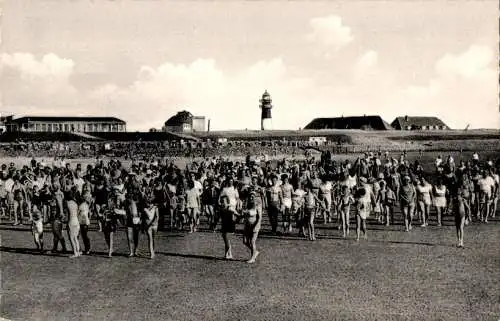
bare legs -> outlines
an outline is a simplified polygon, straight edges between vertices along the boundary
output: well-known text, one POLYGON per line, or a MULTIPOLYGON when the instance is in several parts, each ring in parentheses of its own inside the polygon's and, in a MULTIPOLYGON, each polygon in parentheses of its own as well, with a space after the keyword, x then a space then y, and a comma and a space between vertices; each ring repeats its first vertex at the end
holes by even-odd
POLYGON ((360 237, 360 233, 362 229, 364 235, 364 239, 367 239, 367 232, 366 223, 366 219, 362 219, 360 215, 356 215, 356 225, 357 239, 355 240, 359 241, 360 237))
POLYGON ((443 208, 441 207, 436 207, 437 217, 437 226, 442 226, 442 214, 443 208))
POLYGON ((155 258, 154 241, 155 236, 157 231, 157 228, 155 227, 149 227, 147 231, 148 241, 148 246, 150 253, 150 258, 153 259, 155 258))
POLYGON ((251 253, 251 258, 246 262, 251 264, 255 262, 257 257, 259 254, 258 250, 257 252, 256 242, 258 235, 258 231, 252 232, 254 231, 250 232, 247 232, 243 239, 243 243, 249 248, 251 253))
POLYGON ((105 240, 108 247, 108 257, 112 257, 113 249, 113 231, 112 231, 107 228, 105 228, 104 234, 105 236, 105 240))
POLYGON ((344 207, 343 209, 342 207, 341 213, 343 236, 345 239, 349 234, 349 229, 350 211, 349 207, 344 207))
POLYGON ((225 258, 228 259, 232 259, 231 246, 228 236, 228 233, 224 232, 222 234, 223 241, 224 239, 225 249, 225 258))
POLYGON ((308 214, 308 220, 307 224, 308 226, 309 240, 314 241, 316 240, 314 222, 315 216, 312 211, 309 216, 308 214))
POLYGON ((53 240, 53 247, 52 252, 56 252, 57 250, 58 244, 61 243, 62 248, 63 252, 66 252, 66 245, 64 237, 62 233, 62 228, 63 228, 62 224, 59 220, 55 220, 52 224, 53 240))
POLYGON ((33 233, 35 245, 36 245, 37 249, 38 250, 42 252, 43 252, 43 230, 42 232, 34 231, 33 233))
POLYGON ((464 247, 463 240, 464 234, 465 216, 460 216, 462 217, 456 218, 456 229, 458 242, 457 246, 460 247, 464 247))
POLYGON ((68 235, 73 251, 73 255, 69 257, 73 258, 77 257, 81 255, 80 250, 80 246, 78 237, 79 235, 80 230, 80 226, 78 225, 68 225, 68 235))
POLYGON ((130 257, 135 256, 137 255, 137 251, 139 238, 139 234, 140 228, 137 226, 133 226, 131 227, 127 227, 127 236, 129 248, 129 255, 130 257))
POLYGON ((387 205, 385 205, 386 222, 386 226, 390 226, 390 222, 392 222, 394 225, 394 210, 393 206, 387 205))
POLYGON ((408 232, 412 229, 412 220, 413 216, 414 206, 409 205, 407 206, 402 206, 402 213, 404 217, 405 231, 408 232))

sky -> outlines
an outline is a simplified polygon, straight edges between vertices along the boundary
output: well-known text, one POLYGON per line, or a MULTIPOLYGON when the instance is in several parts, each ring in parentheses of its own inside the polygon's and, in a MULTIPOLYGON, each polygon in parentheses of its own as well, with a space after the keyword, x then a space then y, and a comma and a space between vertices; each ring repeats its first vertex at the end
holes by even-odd
POLYGON ((498 64, 498 3, 494 1, 261 1, 61 0, 0 0, 1 13, 0 74, 0 110, 1 114, 32 115, 75 115, 114 116, 127 121, 128 130, 146 130, 162 127, 166 120, 181 109, 211 119, 211 129, 260 129, 259 98, 267 89, 273 98, 273 127, 277 129, 301 129, 314 118, 362 115, 379 115, 389 123, 397 116, 438 116, 452 128, 500 128, 498 64))

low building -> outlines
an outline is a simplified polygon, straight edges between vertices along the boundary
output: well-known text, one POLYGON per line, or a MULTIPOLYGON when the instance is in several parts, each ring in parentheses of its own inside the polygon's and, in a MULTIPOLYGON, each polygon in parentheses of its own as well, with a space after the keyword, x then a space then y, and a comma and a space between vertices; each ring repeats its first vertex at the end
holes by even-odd
POLYGON ((392 129, 390 125, 386 122, 379 116, 368 116, 364 115, 364 116, 337 117, 331 118, 317 118, 312 120, 309 124, 304 127, 305 130, 336 129, 347 129, 370 130, 388 130, 392 129))
POLYGON ((396 118, 391 124, 392 127, 397 130, 448 130, 450 129, 443 121, 436 117, 416 116, 402 116, 396 118))
POLYGON ((164 130, 170 132, 201 132, 206 131, 206 120, 204 116, 194 116, 189 112, 184 110, 169 118, 165 123, 164 130))
POLYGON ((5 123, 6 130, 9 132, 126 132, 126 124, 124 121, 114 117, 69 117, 47 116, 29 116, 17 118, 11 116, 6 118, 5 123))

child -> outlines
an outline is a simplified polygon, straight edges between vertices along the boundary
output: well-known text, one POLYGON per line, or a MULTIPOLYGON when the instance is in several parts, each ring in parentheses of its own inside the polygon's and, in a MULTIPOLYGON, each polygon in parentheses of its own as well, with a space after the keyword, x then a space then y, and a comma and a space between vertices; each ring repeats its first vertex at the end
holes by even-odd
POLYGON ((175 224, 177 229, 182 231, 186 222, 186 217, 185 210, 186 212, 185 201, 185 197, 182 192, 179 192, 176 198, 177 204, 176 219, 175 217, 176 224, 175 224))
POLYGON ((386 226, 390 226, 390 222, 394 223, 394 208, 396 200, 396 197, 394 191, 387 185, 386 184, 385 198, 383 204, 384 209, 386 216, 386 226))
POLYGON ((317 205, 320 201, 313 190, 313 186, 309 182, 306 186, 304 214, 305 214, 304 221, 301 227, 303 234, 304 232, 304 225, 307 224, 308 228, 308 232, 309 240, 314 241, 316 240, 315 234, 314 223, 315 213, 317 205))
POLYGON ((295 221, 298 227, 300 225, 300 221, 303 219, 302 214, 303 208, 303 204, 304 200, 303 197, 305 193, 301 188, 300 190, 300 183, 298 187, 294 192, 293 191, 292 197, 291 216, 295 218, 295 221))
POLYGON ((365 177, 361 177, 360 180, 361 186, 357 189, 356 193, 357 213, 357 241, 359 241, 360 235, 360 231, 362 230, 364 235, 364 239, 367 239, 367 235, 366 220, 370 214, 371 210, 375 203, 375 197, 372 190, 365 177))
POLYGON ((158 227, 158 223, 159 215, 158 208, 153 202, 153 197, 147 196, 145 199, 145 208, 143 209, 144 215, 143 214, 144 219, 142 220, 144 225, 143 227, 145 232, 147 233, 148 241, 148 246, 150 253, 150 259, 154 259, 155 255, 154 242, 158 227))
POLYGON ((33 204, 32 211, 32 231, 34 239, 35 244, 38 250, 42 253, 43 253, 43 216, 37 204, 33 204))
POLYGON ((354 199, 351 194, 349 187, 344 185, 342 188, 342 192, 340 200, 340 205, 339 203, 340 208, 342 223, 343 237, 346 238, 349 234, 350 206, 354 203, 354 199))
POLYGON ((186 203, 188 218, 190 226, 190 233, 196 232, 198 223, 198 216, 199 210, 201 206, 199 189, 195 187, 194 181, 190 180, 189 183, 189 188, 186 192, 186 203))

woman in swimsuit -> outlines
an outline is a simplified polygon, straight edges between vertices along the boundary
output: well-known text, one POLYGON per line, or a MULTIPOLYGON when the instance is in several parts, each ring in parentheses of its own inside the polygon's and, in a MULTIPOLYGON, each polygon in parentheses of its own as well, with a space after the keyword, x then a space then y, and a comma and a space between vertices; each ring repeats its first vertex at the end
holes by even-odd
POLYGON ((432 191, 432 185, 427 182, 425 178, 422 175, 419 179, 419 183, 416 187, 418 206, 418 210, 422 224, 422 227, 428 226, 428 220, 430 213, 430 208, 432 203, 432 199, 431 195, 432 191))
POLYGON ((342 193, 340 199, 340 206, 339 204, 341 215, 342 223, 343 237, 346 238, 349 234, 350 208, 353 203, 354 205, 354 198, 353 198, 349 187, 345 185, 343 185, 342 189, 342 193))
POLYGON ((74 258, 78 257, 82 254, 80 251, 79 237, 80 229, 80 223, 78 219, 78 205, 76 201, 76 195, 77 191, 74 186, 67 195, 67 200, 66 204, 68 212, 68 235, 73 251, 73 255, 70 256, 70 258, 74 258))
POLYGON ((445 210, 447 206, 446 197, 447 193, 447 189, 442 179, 439 179, 437 184, 438 185, 434 186, 433 195, 434 205, 436 209, 437 215, 437 225, 440 226, 442 225, 442 219, 441 221, 443 211, 445 210))
POLYGON ((415 208, 416 196, 416 192, 415 188, 411 182, 410 176, 403 176, 403 183, 399 191, 399 196, 401 208, 401 213, 403 214, 405 227, 405 231, 408 232, 412 229, 412 221, 415 208))
POLYGON ((250 249, 251 253, 251 257, 246 263, 254 263, 259 253, 256 246, 257 237, 261 227, 262 212, 261 208, 257 207, 255 200, 256 196, 255 192, 251 192, 247 201, 246 208, 243 212, 244 220, 244 224, 243 243, 250 249))

